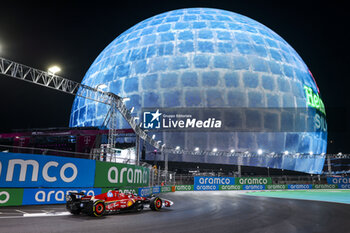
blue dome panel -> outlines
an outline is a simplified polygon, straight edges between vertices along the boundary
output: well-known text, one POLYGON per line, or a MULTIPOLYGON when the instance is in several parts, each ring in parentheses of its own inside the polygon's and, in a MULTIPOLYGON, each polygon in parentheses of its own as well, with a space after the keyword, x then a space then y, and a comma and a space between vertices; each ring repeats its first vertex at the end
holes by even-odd
MULTIPOLYGON (((103 91, 108 91, 130 99, 126 106, 134 106, 136 114, 140 116, 142 108, 150 107, 159 108, 173 107, 262 108, 303 108, 308 107, 304 84, 318 94, 318 88, 310 72, 300 57, 288 43, 267 27, 247 17, 229 11, 204 8, 191 8, 171 11, 146 19, 123 33, 107 46, 96 59, 87 72, 82 83, 95 88, 102 84, 108 85, 103 91)), ((267 152, 282 153, 287 150, 292 154, 313 152, 313 154, 326 153, 327 132, 292 132, 287 130, 283 132, 271 132, 267 133, 251 132, 217 133, 213 134, 179 133, 175 135, 163 133, 156 136, 170 146, 178 146, 191 150, 195 147, 210 150, 216 146, 218 150, 255 151, 260 148, 267 152)), ((107 106, 77 97, 73 104, 69 126, 100 126, 108 111, 107 106)), ((245 159, 245 165, 264 166, 309 172, 321 172, 323 158, 313 158, 302 160, 290 157, 279 159, 245 159)), ((197 158, 177 155, 173 157, 178 161, 198 162, 237 163, 236 158, 197 158)), ((269 119, 278 119, 287 123, 282 127, 290 129, 288 116, 281 113, 258 117, 257 126, 276 128, 270 124, 269 119)), ((232 116, 235 120, 229 121, 234 125, 240 125, 243 116, 232 116)), ((119 116, 119 127, 129 127, 127 123, 119 116)), ((313 124, 301 118, 298 125, 313 124)))

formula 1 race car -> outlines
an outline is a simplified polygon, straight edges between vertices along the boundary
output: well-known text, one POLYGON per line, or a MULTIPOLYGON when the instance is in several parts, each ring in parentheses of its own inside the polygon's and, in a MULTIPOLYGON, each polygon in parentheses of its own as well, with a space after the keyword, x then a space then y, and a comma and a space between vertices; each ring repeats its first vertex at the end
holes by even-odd
POLYGON ((132 211, 139 212, 143 210, 144 206, 148 207, 152 210, 157 211, 164 207, 169 207, 174 204, 171 201, 154 196, 148 197, 142 197, 135 195, 131 193, 123 193, 116 189, 105 193, 94 196, 88 196, 84 194, 86 193, 70 192, 66 197, 67 202, 66 207, 69 212, 75 215, 79 215, 80 213, 84 213, 88 215, 93 216, 99 217, 105 214, 116 213, 127 211, 132 211))

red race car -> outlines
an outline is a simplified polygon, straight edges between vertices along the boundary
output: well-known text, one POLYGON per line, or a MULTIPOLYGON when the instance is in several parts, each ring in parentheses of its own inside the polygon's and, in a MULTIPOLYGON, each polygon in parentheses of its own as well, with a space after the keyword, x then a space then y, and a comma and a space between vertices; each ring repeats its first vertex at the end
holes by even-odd
POLYGON ((144 206, 148 206, 151 210, 157 211, 163 207, 170 207, 174 203, 170 201, 156 196, 148 197, 142 197, 135 195, 131 193, 123 193, 116 189, 105 193, 94 196, 88 196, 84 193, 70 192, 66 197, 67 202, 66 207, 69 212, 75 215, 79 215, 80 213, 84 213, 93 216, 101 217, 105 214, 116 213, 126 211, 132 211, 139 212, 143 210, 144 206))

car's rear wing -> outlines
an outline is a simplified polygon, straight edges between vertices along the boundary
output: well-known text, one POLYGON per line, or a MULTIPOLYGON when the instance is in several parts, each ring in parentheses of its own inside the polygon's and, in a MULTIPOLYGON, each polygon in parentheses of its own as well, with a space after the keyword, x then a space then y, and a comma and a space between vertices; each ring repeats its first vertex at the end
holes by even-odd
POLYGON ((78 200, 80 201, 87 198, 90 199, 91 197, 92 196, 88 196, 83 192, 69 192, 66 196, 66 200, 69 201, 78 201, 78 200))

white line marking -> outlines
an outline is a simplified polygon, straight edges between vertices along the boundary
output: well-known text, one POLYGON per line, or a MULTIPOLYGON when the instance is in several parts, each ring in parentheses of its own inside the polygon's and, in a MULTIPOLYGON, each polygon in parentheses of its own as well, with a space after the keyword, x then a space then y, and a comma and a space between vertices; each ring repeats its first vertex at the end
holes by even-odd
POLYGON ((18 212, 20 212, 24 214, 21 216, 1 216, 0 219, 16 218, 33 217, 45 217, 60 216, 64 216, 71 215, 71 213, 69 212, 59 212, 49 213, 51 212, 43 213, 26 213, 22 211, 18 210, 18 212))
POLYGON ((23 214, 28 214, 26 212, 19 210, 15 210, 18 212, 22 213, 23 214))
POLYGON ((71 215, 71 213, 69 212, 57 212, 53 213, 30 213, 30 214, 28 213, 23 215, 23 217, 43 217, 58 216, 62 216, 71 215))

